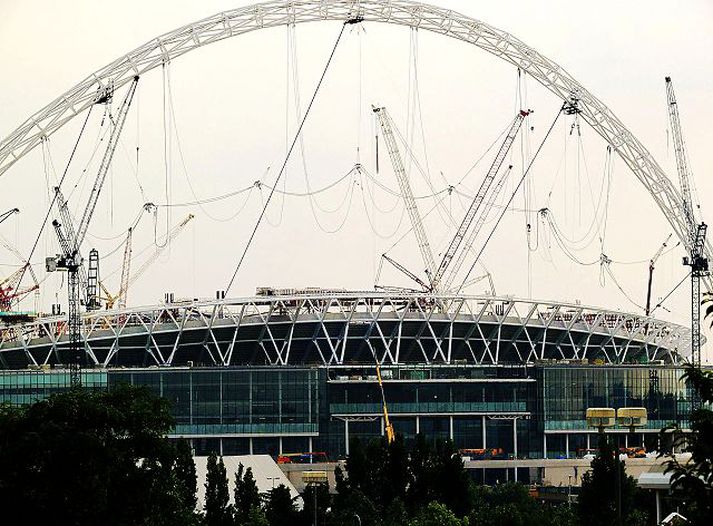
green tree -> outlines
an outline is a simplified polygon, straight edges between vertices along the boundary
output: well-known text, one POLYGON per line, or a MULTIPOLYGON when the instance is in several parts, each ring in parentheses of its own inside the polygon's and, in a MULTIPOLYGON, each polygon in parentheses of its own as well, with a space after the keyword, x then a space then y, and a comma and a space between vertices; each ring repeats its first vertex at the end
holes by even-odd
POLYGON ((247 520, 253 508, 260 508, 260 497, 258 489, 250 467, 245 470, 241 462, 235 476, 234 496, 236 523, 241 524, 247 520))
POLYGON ((430 503, 417 515, 415 519, 410 522, 410 526, 461 526, 462 522, 458 518, 448 507, 441 503, 435 501, 430 503))
POLYGON ((174 467, 174 471, 178 482, 178 487, 184 501, 195 510, 197 503, 197 477, 196 468, 191 448, 189 444, 186 440, 179 440, 176 444, 176 459, 174 467))
POLYGON ((265 514, 270 526, 293 526, 297 520, 298 516, 297 508, 288 488, 282 484, 270 490, 265 499, 265 514))
POLYGON ((24 407, 0 406, 0 506, 8 516, 21 516, 25 524, 119 525, 142 524, 191 524, 195 520, 193 500, 181 483, 179 474, 184 468, 177 449, 166 436, 174 424, 166 401, 157 397, 148 389, 121 385, 107 392, 76 388, 24 407))
POLYGON ((586 526, 608 526, 617 523, 617 487, 621 484, 621 512, 622 520, 631 523, 634 517, 638 517, 641 513, 632 514, 636 511, 635 502, 638 490, 634 479, 625 473, 625 462, 617 459, 619 453, 603 434, 600 435, 598 452, 591 464, 592 469, 582 476, 582 485, 578 499, 579 515, 582 524, 586 526))
MULTIPOLYGON (((665 444, 668 434, 674 435, 671 445, 664 453, 667 457, 666 472, 670 472, 673 497, 680 501, 684 510, 683 514, 695 525, 708 525, 713 514, 713 411, 703 405, 690 415, 690 433, 684 433, 678 425, 662 430, 661 442, 665 444), (674 449, 682 448, 691 453, 690 459, 683 463, 674 456, 674 449)), ((713 404, 713 373, 688 365, 684 376, 703 403, 713 404)), ((708 306, 707 315, 713 314, 713 306, 708 306)))
POLYGON ((258 506, 254 506, 249 512, 247 517, 246 526, 269 526, 270 524, 268 520, 264 511, 258 506))
POLYGON ((218 457, 213 451, 208 458, 207 463, 207 470, 205 487, 206 491, 205 502, 204 506, 206 526, 228 526, 232 521, 232 510, 229 504, 229 495, 226 469, 222 457, 218 457))

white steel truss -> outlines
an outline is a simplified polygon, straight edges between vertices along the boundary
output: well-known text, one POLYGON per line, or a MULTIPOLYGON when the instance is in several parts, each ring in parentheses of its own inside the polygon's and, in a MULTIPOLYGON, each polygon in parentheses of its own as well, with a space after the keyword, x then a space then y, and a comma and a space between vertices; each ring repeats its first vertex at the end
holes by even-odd
MULTIPOLYGON (((93 73, 30 117, 0 143, 0 175, 18 160, 73 118, 90 107, 110 89, 117 89, 130 82, 137 75, 142 75, 191 51, 208 44, 264 28, 328 20, 339 21, 358 20, 387 23, 430 31, 472 44, 520 68, 558 97, 574 106, 582 117, 617 153, 648 191, 667 219, 689 253, 691 248, 681 195, 651 154, 607 106, 587 90, 560 66, 514 36, 481 21, 444 8, 403 0, 274 0, 219 13, 184 26, 155 38, 93 73)), ((706 247, 707 259, 713 259, 710 243, 706 247)), ((706 286, 711 290, 711 277, 705 277, 706 286)))
MULTIPOLYGON (((185 303, 86 313, 82 319, 82 335, 89 362, 101 367, 124 366, 216 365, 223 366, 252 364, 295 365, 315 363, 335 366, 373 362, 374 356, 383 364, 529 364, 545 361, 567 361, 618 364, 663 362, 676 365, 690 354, 690 328, 633 314, 573 304, 554 303, 505 297, 373 292, 336 292, 332 293, 267 296, 185 303)), ((12 369, 64 363, 62 355, 68 344, 66 319, 57 316, 0 328, 0 368, 12 369)))

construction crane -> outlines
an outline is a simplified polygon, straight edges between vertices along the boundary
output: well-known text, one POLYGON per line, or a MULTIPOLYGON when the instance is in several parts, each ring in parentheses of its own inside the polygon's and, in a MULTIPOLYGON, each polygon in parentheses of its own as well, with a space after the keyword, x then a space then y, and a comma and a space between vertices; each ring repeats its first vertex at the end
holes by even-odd
POLYGON ((425 272, 428 277, 429 288, 434 288, 430 285, 435 267, 435 262, 421 216, 419 211, 406 173, 393 130, 393 122, 385 107, 372 107, 380 126, 399 186, 412 227, 417 240, 425 268, 425 272))
POLYGON ((709 262, 705 255, 705 245, 707 226, 704 222, 698 222, 695 216, 690 180, 691 174, 689 170, 685 144, 682 133, 679 113, 672 82, 670 77, 665 77, 669 119, 673 139, 676 162, 683 202, 683 213, 687 226, 689 241, 689 255, 683 258, 683 265, 691 267, 691 311, 692 351, 691 360, 694 366, 701 367, 701 345, 700 312, 701 299, 700 288, 701 278, 709 274, 709 262))
POLYGON ((0 311, 9 312, 12 308, 13 304, 18 302, 28 294, 38 289, 39 285, 36 280, 33 285, 19 289, 17 288, 21 278, 31 267, 30 263, 26 263, 9 276, 0 281, 0 311))
MULTIPOLYGON (((68 213, 63 219, 64 225, 55 219, 53 223, 62 253, 46 259, 47 272, 61 270, 67 272, 68 298, 68 321, 70 368, 70 380, 73 387, 81 386, 80 370, 82 359, 80 348, 81 331, 79 279, 80 271, 83 267, 83 261, 80 252, 81 245, 86 235, 110 166, 136 90, 139 77, 135 76, 120 107, 95 179, 89 198, 78 227, 75 231, 68 213)), ((111 99, 113 94, 109 91, 100 96, 95 103, 107 104, 111 99)))
POLYGON ((177 237, 188 223, 196 217, 192 214, 190 214, 170 230, 169 232, 162 240, 150 257, 132 275, 130 272, 130 267, 132 256, 132 229, 129 229, 125 246, 121 277, 121 283, 119 291, 115 294, 111 294, 103 283, 100 281, 100 287, 104 295, 103 299, 105 300, 107 309, 112 309, 117 302, 119 308, 125 308, 127 303, 127 297, 130 286, 139 279, 148 268, 155 262, 166 247, 170 245, 171 241, 177 237))
POLYGON ((505 180, 505 175, 501 178, 490 198, 479 219, 475 224, 477 228, 471 229, 474 221, 507 155, 524 120, 532 112, 521 110, 514 119, 487 173, 471 203, 455 235, 451 241, 444 255, 438 268, 432 278, 431 284, 433 289, 439 289, 446 271, 450 268, 449 276, 445 284, 447 288, 458 273, 477 235, 505 180), (465 239, 465 248, 459 252, 459 248, 465 239), (453 266, 450 264, 455 260, 453 266))
POLYGON ((395 439, 395 432, 393 426, 389 418, 388 410, 382 377, 379 363, 377 358, 376 363, 376 370, 378 383, 380 390, 382 402, 382 409, 384 421, 384 428, 388 443, 391 444, 395 439))
POLYGON ((651 302, 652 286, 653 274, 655 267, 657 261, 663 252, 667 247, 668 242, 672 236, 670 233, 666 239, 657 251, 650 260, 648 270, 649 271, 648 276, 647 293, 646 298, 645 315, 648 317, 651 311, 651 302))
POLYGON ((16 213, 20 213, 18 208, 13 208, 1 214, 0 215, 0 223, 4 222, 8 218, 16 213))

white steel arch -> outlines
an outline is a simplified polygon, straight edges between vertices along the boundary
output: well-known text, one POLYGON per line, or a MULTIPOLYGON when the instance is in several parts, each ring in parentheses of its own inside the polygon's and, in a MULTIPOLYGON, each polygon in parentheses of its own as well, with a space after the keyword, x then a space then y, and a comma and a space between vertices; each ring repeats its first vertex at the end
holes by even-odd
MULTIPOLYGON (((134 76, 143 74, 192 50, 214 42, 260 29, 299 23, 322 21, 345 21, 359 18, 369 22, 382 22, 426 30, 472 44, 520 68, 565 102, 576 100, 581 117, 603 138, 608 142, 652 196, 689 253, 692 243, 685 220, 682 197, 678 191, 647 149, 604 104, 587 90, 561 67, 512 35, 478 20, 447 9, 406 0, 274 0, 220 13, 164 34, 146 43, 95 72, 30 117, 0 143, 0 175, 27 153, 77 115, 88 109, 109 87, 118 88, 130 82, 134 76)), ((713 260, 710 244, 706 245, 706 255, 713 260)), ((704 278, 710 291, 710 278, 704 278)))

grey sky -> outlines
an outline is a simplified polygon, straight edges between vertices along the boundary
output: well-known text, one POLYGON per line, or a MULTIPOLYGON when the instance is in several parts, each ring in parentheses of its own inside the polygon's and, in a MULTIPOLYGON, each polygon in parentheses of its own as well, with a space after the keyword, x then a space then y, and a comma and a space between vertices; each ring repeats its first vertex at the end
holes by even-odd
MULTIPOLYGON (((178 203, 228 192, 275 176, 296 121, 292 71, 288 62, 288 30, 281 28, 232 39, 179 58, 169 67, 177 137, 171 132, 168 192, 163 164, 163 93, 160 70, 141 80, 138 108, 130 117, 124 141, 91 232, 90 240, 106 255, 119 245, 123 233, 145 200, 178 203), (139 143, 142 154, 138 179, 132 174, 131 153, 139 143), (186 178, 178 148, 179 142, 188 174, 186 178)), ((517 83, 514 69, 470 46, 426 34, 411 35, 407 29, 366 24, 365 33, 352 30, 344 38, 305 131, 305 161, 312 189, 332 183, 358 160, 374 171, 371 103, 387 104, 402 132, 413 131, 413 148, 421 164, 429 166, 432 184, 437 190, 456 183, 515 114, 517 83), (408 95, 415 73, 408 60, 417 49, 421 112, 409 111, 408 95)), ((440 4, 510 32, 565 68, 619 116, 673 176, 674 156, 667 144, 664 75, 673 76, 701 206, 706 214, 713 185, 705 170, 713 164, 711 120, 713 3, 689 0, 682 9, 664 1, 600 2, 473 2, 438 0, 440 4)), ((144 2, 126 0, 120 5, 86 1, 3 1, 0 22, 3 80, 0 90, 0 136, 4 137, 33 112, 95 70, 155 36, 204 17, 248 2, 144 2)), ((397 202, 370 182, 349 180, 313 200, 276 196, 233 292, 246 295, 262 284, 370 288, 380 255, 406 230, 397 202), (377 208, 370 204, 368 190, 376 191, 377 208)), ((527 252, 524 227, 528 217, 534 231, 539 221, 534 210, 551 207, 559 225, 572 239, 584 236, 593 218, 596 198, 603 179, 604 144, 583 125, 583 156, 576 170, 577 138, 568 134, 571 121, 562 122, 538 161, 530 189, 529 214, 511 211, 483 257, 501 294, 528 295, 527 252)), ((198 217, 130 292, 130 304, 156 303, 168 289, 180 296, 209 296, 225 286, 261 206, 259 191, 254 191, 242 212, 230 221, 212 221, 231 217, 242 207, 242 196, 205 207, 173 207, 168 222, 174 224, 191 211, 198 217)), ((649 259, 670 231, 653 202, 621 163, 615 163, 604 252, 615 261, 635 261, 649 259)), ((639 311, 596 266, 573 264, 542 227, 539 246, 531 237, 531 289, 534 298, 571 300, 634 311, 639 311)), ((46 202, 42 155, 38 149, 0 178, 0 211, 18 205, 24 212, 0 227, 0 233, 28 252, 46 202)), ((335 23, 297 27, 296 31, 300 99, 304 108, 339 28, 335 23)), ((554 115, 558 102, 531 80, 520 85, 534 114, 528 144, 533 151, 554 115)), ((617 280, 636 303, 644 302, 646 263, 612 266, 617 280)), ((662 257, 656 271, 654 298, 664 295, 683 275, 679 248, 662 257)), ((87 164, 98 130, 98 118, 69 180, 79 184, 72 200, 78 210, 88 188, 80 170, 87 164)), ((61 171, 78 128, 75 123, 53 137, 50 149, 57 173, 61 171)), ((656 314, 687 323, 689 303, 687 284, 656 314)), ((283 182, 287 191, 305 192, 306 184, 301 155, 296 155, 283 182)), ((441 251, 450 233, 435 211, 426 221, 435 250, 441 251)), ((391 253, 416 271, 420 268, 415 244, 409 235, 391 253)), ((135 238, 137 251, 154 241, 153 220, 145 215, 135 238)), ((601 248, 597 234, 590 245, 574 253, 583 263, 597 260, 601 248)), ((476 187, 487 166, 487 156, 460 188, 466 193, 476 187)), ((42 304, 50 304, 61 285, 54 276, 43 284, 42 304)), ((455 197, 443 202, 458 221, 468 199, 455 197)), ((33 261, 39 262, 54 249, 52 235, 47 235, 33 261)), ((121 249, 102 262, 106 276, 120 265, 121 249)), ((397 188, 384 154, 380 180, 390 188, 397 188)), ((1 253, 0 276, 12 268, 12 257, 1 253)), ((417 195, 430 192, 420 175, 414 183, 417 195)), ((167 229, 164 209, 155 226, 158 236, 167 229)), ((419 204, 425 214, 435 201, 423 200, 419 204)), ((482 282, 471 289, 474 294, 485 290, 482 282)), ((522 170, 517 149, 514 170, 522 170)), ((384 278, 407 285, 394 274, 384 278)), ((118 275, 106 279, 115 289, 118 275)), ((515 207, 526 205, 519 195, 515 207)))

